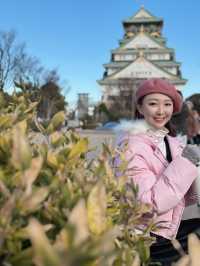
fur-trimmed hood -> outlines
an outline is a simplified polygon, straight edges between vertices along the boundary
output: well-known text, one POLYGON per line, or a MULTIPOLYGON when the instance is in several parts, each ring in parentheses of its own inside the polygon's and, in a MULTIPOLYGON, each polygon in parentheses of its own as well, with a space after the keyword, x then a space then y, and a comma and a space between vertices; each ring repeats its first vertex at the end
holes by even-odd
POLYGON ((130 121, 122 121, 119 125, 115 127, 115 133, 117 134, 116 143, 120 143, 123 142, 123 139, 135 135, 142 135, 143 137, 143 141, 148 142, 149 145, 155 145, 156 143, 156 146, 161 145, 158 143, 164 143, 164 138, 169 132, 170 131, 166 128, 160 129, 156 129, 151 126, 143 119, 138 119, 140 120, 130 121), (144 135, 146 136, 144 139, 144 135))
MULTIPOLYGON (((144 119, 139 119, 137 120, 121 120, 119 125, 117 125, 114 129, 115 133, 118 134, 125 133, 134 134, 145 133, 150 130, 152 130, 152 129, 147 123, 144 119)), ((176 137, 179 142, 185 147, 187 144, 187 136, 185 135, 178 134, 176 137)))
POLYGON ((151 129, 151 128, 144 119, 140 119, 138 120, 122 120, 119 125, 115 127, 114 131, 117 133, 121 133, 124 132, 134 134, 144 133, 151 129))

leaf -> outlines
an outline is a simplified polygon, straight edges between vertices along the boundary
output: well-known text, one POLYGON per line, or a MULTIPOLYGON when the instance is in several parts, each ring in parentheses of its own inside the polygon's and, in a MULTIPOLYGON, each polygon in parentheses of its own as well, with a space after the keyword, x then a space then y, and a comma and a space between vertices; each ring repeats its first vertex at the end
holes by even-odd
MULTIPOLYGON (((11 196, 10 192, 4 183, 0 180, 0 192, 3 194, 1 195, 5 195, 3 196, 9 198, 11 196)), ((1 177, 1 171, 0 173, 0 179, 1 177)))
POLYGON ((12 219, 12 213, 15 206, 15 197, 13 194, 11 197, 10 196, 1 208, 0 211, 0 222, 2 226, 4 223, 4 225, 9 224, 12 219))
POLYGON ((10 134, 5 134, 7 135, 3 134, 5 135, 0 135, 0 149, 1 151, 4 155, 5 157, 5 154, 8 155, 10 151, 11 145, 11 139, 10 134))
POLYGON ((47 134, 50 134, 54 132, 54 128, 52 123, 50 123, 47 128, 46 131, 47 134))
POLYGON ((103 234, 99 239, 100 243, 99 246, 99 250, 100 254, 112 254, 114 252, 116 245, 117 237, 119 237, 120 233, 120 227, 118 226, 114 226, 103 234))
POLYGON ((42 167, 43 162, 43 158, 40 156, 36 158, 32 158, 30 167, 26 170, 25 170, 22 178, 22 182, 24 185, 26 189, 25 195, 30 195, 32 191, 32 185, 33 183, 36 179, 37 178, 40 171, 42 167))
POLYGON ((19 122, 16 124, 17 129, 18 128, 22 135, 25 135, 27 131, 27 121, 25 120, 23 120, 19 122))
POLYGON ((49 151, 47 155, 47 164, 54 169, 57 169, 58 165, 58 161, 56 156, 55 153, 54 153, 50 151, 49 151))
POLYGON ((136 254, 134 258, 134 260, 131 266, 140 266, 141 264, 140 259, 138 254, 136 254))
POLYGON ((20 170, 23 169, 23 170, 28 168, 30 166, 31 160, 31 151, 28 143, 23 131, 26 129, 24 129, 24 125, 23 123, 13 128, 13 141, 12 156, 11 161, 13 165, 15 168, 20 170))
POLYGON ((88 238, 89 234, 88 222, 87 217, 87 211, 85 202, 82 198, 73 209, 70 214, 69 218, 69 222, 76 226, 75 241, 75 245, 77 245, 79 244, 88 238))
MULTIPOLYGON (((11 265, 13 266, 24 266, 31 265, 33 256, 33 252, 32 248, 28 248, 26 249, 21 251, 17 253, 17 255, 12 256, 9 261, 10 263, 11 261, 11 265)), ((9 265, 10 265, 10 264, 7 264, 9 265)))
POLYGON ((56 250, 62 252, 63 250, 67 250, 72 244, 72 238, 70 233, 72 233, 73 236, 72 230, 70 231, 65 228, 64 228, 59 232, 61 233, 57 234, 55 243, 54 244, 54 248, 56 248, 56 250))
POLYGON ((80 156, 80 154, 87 152, 88 148, 88 140, 87 138, 83 138, 79 140, 72 148, 68 156, 68 160, 69 159, 80 156))
POLYGON ((50 136, 50 140, 52 145, 56 146, 58 145, 62 145, 64 143, 64 139, 62 134, 60 133, 62 132, 55 131, 57 132, 53 132, 50 136))
POLYGON ((29 108, 24 111, 24 114, 26 114, 32 111, 37 107, 38 103, 39 102, 31 102, 29 106, 29 108))
POLYGON ((65 119, 65 115, 64 111, 59 111, 61 112, 56 113, 51 120, 51 121, 48 127, 47 128, 47 133, 52 133, 54 129, 55 130, 57 129, 64 123, 65 119))
POLYGON ((47 187, 39 187, 41 188, 37 188, 30 196, 24 196, 21 200, 21 209, 20 209, 23 214, 26 214, 34 211, 40 208, 40 205, 45 199, 48 195, 49 191, 47 187))
POLYGON ((0 118, 0 129, 6 129, 12 126, 13 124, 13 120, 14 120, 12 115, 8 114, 3 114, 5 115, 1 115, 0 118))
POLYGON ((141 238, 139 241, 138 239, 137 245, 138 253, 139 253, 141 258, 143 262, 147 262, 149 259, 150 255, 150 251, 148 246, 146 245, 145 244, 143 240, 142 242, 141 238))
MULTIPOLYGON (((21 228, 17 231, 15 233, 15 237, 18 238, 23 239, 27 239, 29 235, 28 234, 28 229, 29 227, 27 226, 22 228, 21 228)), ((51 224, 46 224, 42 226, 44 227, 43 228, 45 232, 47 232, 53 228, 55 227, 51 224)))
POLYGON ((42 225, 38 223, 38 221, 34 219, 31 219, 28 227, 28 231, 33 247, 33 249, 35 253, 35 259, 38 263, 38 265, 47 266, 56 266, 61 265, 61 262, 56 252, 53 248, 45 234, 44 230, 42 225))
POLYGON ((92 233, 97 235, 101 235, 107 228, 106 210, 107 206, 106 202, 107 202, 106 194, 106 190, 105 187, 101 181, 99 181, 92 189, 88 197, 87 206, 88 214, 88 218, 89 228, 92 233))
POLYGON ((64 111, 59 111, 61 112, 56 113, 51 120, 51 122, 53 125, 56 130, 57 128, 57 127, 61 125, 64 121, 65 119, 65 115, 64 111))
POLYGON ((141 215, 143 214, 152 213, 153 209, 152 205, 147 203, 141 203, 139 207, 140 207, 139 211, 141 215))

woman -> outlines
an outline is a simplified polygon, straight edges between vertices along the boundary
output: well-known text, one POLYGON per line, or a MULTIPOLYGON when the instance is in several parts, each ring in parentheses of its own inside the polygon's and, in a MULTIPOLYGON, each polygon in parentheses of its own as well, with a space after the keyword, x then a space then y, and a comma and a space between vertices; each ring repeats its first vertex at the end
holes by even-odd
POLYGON ((200 125, 200 117, 198 112, 194 108, 194 104, 190 101, 186 101, 186 104, 188 108, 188 116, 186 120, 187 130, 188 143, 192 144, 196 144, 199 145, 199 139, 200 125))
POLYGON ((125 154, 128 161, 128 167, 127 171, 128 177, 134 181, 139 187, 139 192, 138 197, 143 202, 152 204, 153 208, 157 215, 156 221, 164 226, 157 231, 151 233, 156 239, 156 243, 151 246, 151 255, 152 261, 159 261, 164 265, 171 265, 171 261, 175 261, 179 258, 178 254, 171 244, 172 239, 177 238, 181 243, 185 250, 187 241, 186 235, 197 228, 200 220, 197 219, 181 222, 182 215, 185 205, 196 202, 196 196, 191 186, 198 175, 196 164, 200 161, 198 155, 189 147, 184 148, 179 142, 170 126, 170 121, 173 114, 179 112, 182 106, 182 98, 173 85, 162 79, 150 79, 145 81, 141 84, 136 92, 136 104, 138 113, 145 119, 137 121, 123 133, 120 143, 128 143, 127 149, 125 154))

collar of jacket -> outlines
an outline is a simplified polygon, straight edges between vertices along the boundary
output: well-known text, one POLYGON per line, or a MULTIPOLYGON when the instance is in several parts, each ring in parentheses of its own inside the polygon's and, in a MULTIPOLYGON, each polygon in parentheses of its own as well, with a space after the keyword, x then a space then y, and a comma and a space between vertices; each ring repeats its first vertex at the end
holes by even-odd
POLYGON ((165 158, 161 156, 160 155, 161 152, 158 146, 159 145, 160 137, 163 141, 163 139, 166 134, 168 139, 172 155, 173 159, 174 158, 179 154, 180 154, 183 148, 179 141, 177 142, 176 138, 168 136, 168 131, 165 127, 163 130, 156 130, 151 127, 147 123, 144 119, 139 119, 141 120, 129 121, 122 121, 119 126, 115 127, 115 132, 121 133, 119 135, 118 143, 123 143, 125 139, 130 139, 128 138, 132 136, 130 135, 140 135, 142 138, 144 143, 145 142, 153 148, 155 155, 162 159, 163 163, 165 160, 166 164, 168 164, 165 158))
POLYGON ((118 125, 120 126, 115 127, 115 131, 124 132, 135 135, 135 134, 148 133, 149 136, 163 139, 168 133, 169 132, 166 128, 158 130, 152 127, 143 119, 138 119, 140 120, 128 121, 123 121, 118 125))
POLYGON ((117 141, 119 145, 126 143, 123 141, 127 141, 130 137, 134 135, 138 135, 138 137, 142 137, 142 141, 145 142, 152 147, 153 150, 159 150, 158 146, 160 142, 160 141, 164 141, 164 137, 168 132, 168 130, 156 130, 151 127, 144 119, 138 119, 140 120, 128 121, 123 121, 116 127, 115 128, 115 132, 119 133, 119 135, 117 141))

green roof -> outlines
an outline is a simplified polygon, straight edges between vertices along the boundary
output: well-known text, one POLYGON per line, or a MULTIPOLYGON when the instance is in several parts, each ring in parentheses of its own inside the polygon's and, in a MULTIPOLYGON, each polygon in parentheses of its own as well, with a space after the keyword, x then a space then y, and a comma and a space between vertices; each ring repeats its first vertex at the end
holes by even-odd
MULTIPOLYGON (((167 71, 157 64, 156 63, 156 62, 149 61, 150 60, 144 59, 150 62, 150 63, 164 72, 170 75, 170 76, 174 76, 176 79, 175 78, 174 83, 179 84, 184 84, 188 81, 187 80, 179 77, 178 76, 171 73, 167 71)), ((112 76, 113 76, 117 73, 121 71, 123 69, 120 69, 118 70, 112 74, 100 80, 98 80, 98 83, 102 85, 104 84, 108 84, 114 82, 113 78, 112 80, 112 76)), ((138 59, 134 59, 136 60, 130 62, 130 63, 125 66, 126 67, 131 64, 138 59)))
MULTIPOLYGON (((167 41, 167 40, 166 38, 162 36, 158 37, 154 38, 156 37, 151 36, 151 34, 147 33, 145 33, 152 37, 158 44, 165 46, 165 45, 167 41)), ((134 35, 134 36, 127 38, 120 39, 119 42, 120 45, 123 45, 127 43, 135 37, 138 35, 134 35)))
MULTIPOLYGON (((126 67, 130 62, 135 61, 133 60, 131 61, 124 61, 110 62, 102 65, 106 68, 119 68, 126 67)), ((156 65, 163 66, 170 66, 168 67, 176 66, 180 66, 181 64, 180 62, 170 61, 164 61, 163 61, 154 60, 150 62, 154 62, 156 65)))
MULTIPOLYGON (((164 72, 172 76, 177 77, 177 75, 175 75, 162 68, 162 67, 156 64, 156 62, 151 61, 145 58, 145 60, 152 64, 154 66, 158 68, 164 72)), ((121 71, 123 69, 120 69, 118 70, 112 74, 106 77, 105 79, 109 78, 113 76, 117 73, 121 71)), ((139 58, 137 57, 135 60, 131 61, 129 61, 131 62, 124 67, 124 68, 128 67, 130 65, 139 58)))
POLYGON ((158 17, 156 17, 153 15, 143 7, 141 7, 134 15, 128 18, 123 21, 123 24, 136 23, 141 23, 158 22, 163 23, 163 19, 158 17), (143 15, 139 16, 138 15, 143 13, 143 15))
MULTIPOLYGON (((154 42, 158 44, 158 45, 163 47, 164 48, 165 48, 165 44, 158 41, 157 38, 156 38, 152 36, 148 33, 147 32, 143 32, 144 36, 145 35, 154 42)), ((130 42, 137 37, 138 37, 139 34, 141 34, 141 32, 137 34, 132 37, 127 39, 128 40, 124 40, 126 41, 121 44, 124 45, 125 45, 130 42)))
POLYGON ((110 62, 102 65, 106 68, 110 68, 108 67, 113 68, 117 68, 124 67, 129 64, 129 61, 121 61, 123 62, 118 61, 116 62, 110 62))
POLYGON ((154 62, 159 65, 162 66, 179 66, 182 64, 180 62, 172 61, 159 61, 155 60, 154 62))
POLYGON ((138 53, 138 50, 142 50, 147 53, 155 53, 155 50, 157 54, 158 53, 162 54, 168 52, 174 52, 174 49, 172 48, 167 48, 161 49, 163 48, 159 49, 160 48, 152 49, 147 49, 149 48, 141 49, 143 48, 137 49, 122 49, 121 47, 114 49, 111 50, 112 55, 113 54, 117 53, 120 54, 133 54, 138 53))
MULTIPOLYGON (((119 80, 118 82, 118 79, 100 79, 102 80, 97 80, 97 83, 100 85, 109 85, 114 84, 112 85, 117 84, 118 84, 119 80)), ((182 79, 178 78, 180 79, 170 80, 172 84, 173 83, 175 85, 182 84, 180 85, 185 85, 188 80, 186 79, 182 79)))

